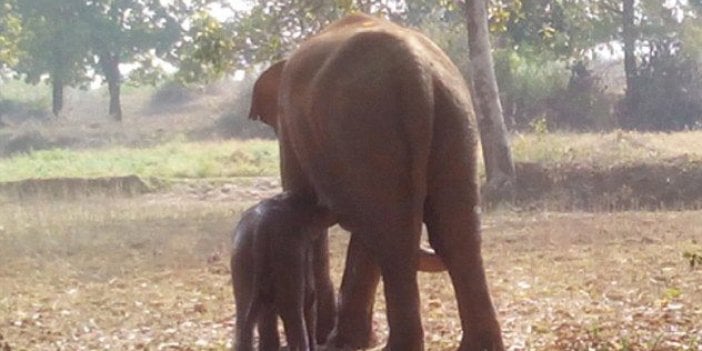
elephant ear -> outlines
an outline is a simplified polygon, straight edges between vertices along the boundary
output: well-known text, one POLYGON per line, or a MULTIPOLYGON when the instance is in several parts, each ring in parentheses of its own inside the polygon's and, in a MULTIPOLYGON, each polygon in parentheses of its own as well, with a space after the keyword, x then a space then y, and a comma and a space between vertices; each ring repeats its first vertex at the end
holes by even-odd
POLYGON ((249 118, 253 120, 259 120, 277 130, 278 93, 282 72, 286 61, 284 60, 276 63, 263 72, 254 84, 249 118))

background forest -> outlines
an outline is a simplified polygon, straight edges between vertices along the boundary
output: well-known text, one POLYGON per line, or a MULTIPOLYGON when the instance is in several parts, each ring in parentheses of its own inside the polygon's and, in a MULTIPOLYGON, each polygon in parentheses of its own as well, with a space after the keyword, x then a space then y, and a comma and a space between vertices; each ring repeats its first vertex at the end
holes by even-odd
MULTIPOLYGON (((379 14, 427 33, 468 73, 468 54, 465 19, 460 2, 411 0, 405 1, 276 1, 172 0, 92 1, 2 0, 0 23, 0 63, 4 82, 0 87, 0 115, 48 116, 47 109, 55 115, 71 115, 64 110, 64 88, 92 89, 105 84, 109 97, 102 114, 122 120, 121 86, 153 85, 160 90, 187 90, 231 76, 239 71, 237 85, 247 85, 264 64, 283 57, 303 39, 344 14, 358 10, 379 14), (30 84, 48 84, 51 88, 50 97, 42 96, 32 99, 12 88, 14 78, 30 84)), ((538 128, 574 130, 610 130, 615 128, 668 131, 699 128, 702 114, 699 64, 702 57, 702 6, 698 0, 626 0, 495 0, 488 3, 497 79, 508 128, 520 130, 538 128)))

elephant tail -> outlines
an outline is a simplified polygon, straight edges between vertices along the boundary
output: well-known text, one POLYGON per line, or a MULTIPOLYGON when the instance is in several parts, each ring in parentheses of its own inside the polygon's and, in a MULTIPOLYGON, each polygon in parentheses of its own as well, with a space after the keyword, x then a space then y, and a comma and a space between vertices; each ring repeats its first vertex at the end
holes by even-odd
POLYGON ((401 121, 402 129, 405 135, 410 157, 410 178, 413 185, 413 203, 417 206, 421 206, 417 209, 421 214, 428 191, 428 171, 432 140, 435 110, 433 78, 421 56, 409 48, 411 60, 405 61, 400 73, 401 85, 400 103, 403 110, 403 117, 401 121))
POLYGON ((442 272, 447 270, 445 263, 442 258, 433 251, 433 250, 420 247, 419 252, 419 259, 418 266, 417 270, 421 272, 442 272))
POLYGON ((257 321, 258 317, 260 313, 261 307, 262 302, 261 301, 259 289, 254 289, 254 295, 243 313, 245 313, 244 320, 244 330, 252 330, 257 321))

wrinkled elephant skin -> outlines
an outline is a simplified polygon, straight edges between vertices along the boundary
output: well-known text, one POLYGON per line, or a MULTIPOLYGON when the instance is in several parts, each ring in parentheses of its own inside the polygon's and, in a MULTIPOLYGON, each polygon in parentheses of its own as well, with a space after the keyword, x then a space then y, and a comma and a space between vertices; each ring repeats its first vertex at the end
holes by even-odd
POLYGON ((274 65, 261 75, 254 88, 251 118, 261 119, 275 128, 280 141, 282 182, 285 189, 308 194, 333 211, 341 226, 352 233, 338 307, 338 322, 328 341, 330 346, 363 348, 372 340, 371 319, 374 292, 382 273, 390 332, 387 347, 390 351, 423 351, 423 331, 421 326, 416 271, 422 222, 427 225, 430 243, 447 267, 456 293, 463 334, 459 351, 504 350, 501 334, 489 293, 481 257, 478 186, 476 167, 477 134, 470 95, 459 71, 443 52, 422 34, 376 18, 358 14, 341 19, 306 41, 286 60, 274 65))

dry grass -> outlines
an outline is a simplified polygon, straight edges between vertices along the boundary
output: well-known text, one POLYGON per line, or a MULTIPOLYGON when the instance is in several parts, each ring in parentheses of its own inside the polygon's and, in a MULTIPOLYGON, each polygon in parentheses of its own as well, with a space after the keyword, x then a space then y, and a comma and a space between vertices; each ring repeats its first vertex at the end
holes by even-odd
POLYGON ((702 160, 702 130, 675 133, 646 133, 619 131, 614 131, 606 133, 567 133, 563 132, 545 133, 515 134, 512 139, 512 148, 515 160, 525 162, 538 162, 548 164, 565 164, 572 163, 588 165, 594 167, 610 167, 623 164, 648 164, 659 163, 671 160, 680 160, 697 161, 702 160))
MULTIPOLYGON (((11 350, 138 350, 224 350, 232 334, 233 305, 226 263, 228 234, 242 208, 250 202, 204 200, 172 194, 154 194, 132 199, 89 198, 84 200, 47 203, 0 204, 0 333, 11 350)), ((507 344, 514 350, 702 350, 702 269, 691 270, 682 253, 687 250, 700 250, 702 234, 702 211, 682 212, 627 212, 614 214, 500 213, 486 215, 484 252, 489 279, 507 344)), ((447 274, 420 274, 426 350, 453 350, 461 330, 447 274)), ((335 229, 332 234, 332 273, 338 286, 348 234, 335 229)), ((387 335, 381 294, 374 319, 382 340, 387 335)))

